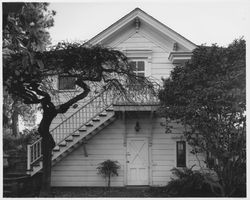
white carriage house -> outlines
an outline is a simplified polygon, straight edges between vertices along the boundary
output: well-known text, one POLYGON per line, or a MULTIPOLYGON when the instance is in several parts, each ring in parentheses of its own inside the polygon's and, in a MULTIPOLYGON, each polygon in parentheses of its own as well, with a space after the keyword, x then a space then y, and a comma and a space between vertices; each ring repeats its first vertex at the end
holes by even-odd
MULTIPOLYGON (((140 185, 157 186, 165 186, 172 176, 171 169, 175 167, 189 167, 198 163, 195 156, 190 153, 191 147, 187 145, 182 135, 184 127, 172 121, 172 133, 166 134, 163 118, 159 118, 156 113, 159 102, 156 97, 144 92, 144 97, 133 104, 123 99, 112 101, 105 92, 75 108, 71 108, 66 117, 58 116, 52 123, 51 132, 57 144, 53 151, 52 186, 70 187, 87 186, 105 186, 107 182, 96 172, 98 164, 108 159, 118 161, 121 167, 118 172, 119 176, 111 178, 111 186, 115 187, 140 185)), ((90 40, 90 44, 100 44, 123 51, 130 61, 135 73, 141 76, 152 77, 160 83, 162 78, 168 77, 172 69, 178 64, 182 64, 191 58, 192 52, 196 45, 157 20, 137 7, 132 11, 90 40)), ((37 151, 40 146, 40 140, 28 147, 28 171, 31 176, 42 170, 42 164, 39 159, 41 151, 37 151)), ((57 87, 64 93, 74 92, 75 86, 72 82, 72 77, 62 77, 57 77, 57 87)), ((139 95, 134 92, 134 96, 139 95)))

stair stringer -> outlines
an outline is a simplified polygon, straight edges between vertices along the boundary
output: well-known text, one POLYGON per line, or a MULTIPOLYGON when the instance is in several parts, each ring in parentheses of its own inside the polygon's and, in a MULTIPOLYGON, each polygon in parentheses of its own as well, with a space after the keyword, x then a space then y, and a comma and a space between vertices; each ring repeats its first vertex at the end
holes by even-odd
MULTIPOLYGON (((115 112, 108 109, 105 116, 101 115, 100 116, 100 120, 93 120, 92 118, 92 122, 93 126, 86 126, 86 127, 79 130, 78 133, 73 134, 70 138, 65 138, 66 145, 65 146, 61 146, 57 145, 53 150, 52 161, 52 165, 54 165, 58 162, 63 158, 65 157, 80 145, 85 141, 89 140, 92 137, 116 119, 115 114, 115 112)), ((34 175, 41 170, 42 170, 42 161, 38 161, 32 168, 33 169, 28 172, 27 173, 32 176, 34 175)))

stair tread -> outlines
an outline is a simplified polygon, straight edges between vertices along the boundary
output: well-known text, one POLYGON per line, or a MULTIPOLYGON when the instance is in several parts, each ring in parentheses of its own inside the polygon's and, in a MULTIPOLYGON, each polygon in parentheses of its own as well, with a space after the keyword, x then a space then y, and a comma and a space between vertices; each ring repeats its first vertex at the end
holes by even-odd
POLYGON ((92 121, 100 121, 100 118, 96 118, 98 117, 94 118, 93 117, 92 121))
POLYGON ((53 151, 59 151, 60 149, 60 147, 59 146, 55 146, 53 149, 53 151))

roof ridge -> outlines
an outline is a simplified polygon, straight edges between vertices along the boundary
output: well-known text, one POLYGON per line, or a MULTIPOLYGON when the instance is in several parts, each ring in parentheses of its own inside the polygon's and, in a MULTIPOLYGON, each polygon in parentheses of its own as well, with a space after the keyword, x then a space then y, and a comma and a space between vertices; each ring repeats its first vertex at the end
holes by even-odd
POLYGON ((140 13, 140 12, 145 15, 149 17, 153 20, 158 23, 162 26, 166 28, 170 31, 172 32, 181 38, 185 40, 195 46, 197 46, 197 45, 186 38, 169 27, 152 16, 140 8, 138 7, 137 7, 131 11, 127 14, 112 24, 95 36, 90 39, 89 42, 90 42, 97 38, 108 30, 112 27, 113 27, 127 17, 131 15, 133 14, 131 13, 136 13, 134 14, 139 15, 140 13))

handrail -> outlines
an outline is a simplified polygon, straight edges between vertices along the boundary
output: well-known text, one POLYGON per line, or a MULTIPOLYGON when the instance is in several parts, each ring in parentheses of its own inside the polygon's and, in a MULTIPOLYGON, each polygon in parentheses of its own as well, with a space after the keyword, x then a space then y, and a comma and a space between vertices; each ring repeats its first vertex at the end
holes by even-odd
POLYGON ((75 112, 70 115, 69 117, 65 119, 56 126, 51 130, 49 131, 51 132, 58 128, 62 123, 64 123, 70 118, 78 112, 89 103, 93 102, 92 101, 103 93, 105 92, 105 90, 103 91, 99 94, 91 99, 90 101, 85 104, 75 112))
POLYGON ((94 117, 101 112, 106 108, 112 104, 113 99, 106 95, 106 91, 102 92, 97 96, 82 107, 79 110, 69 117, 62 123, 56 128, 51 131, 51 133, 57 145, 58 144, 62 142, 62 141, 70 135, 79 130, 80 126, 81 127, 94 117))

